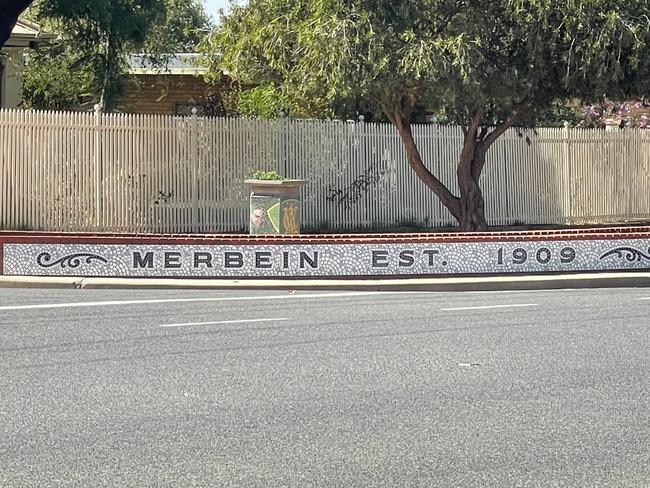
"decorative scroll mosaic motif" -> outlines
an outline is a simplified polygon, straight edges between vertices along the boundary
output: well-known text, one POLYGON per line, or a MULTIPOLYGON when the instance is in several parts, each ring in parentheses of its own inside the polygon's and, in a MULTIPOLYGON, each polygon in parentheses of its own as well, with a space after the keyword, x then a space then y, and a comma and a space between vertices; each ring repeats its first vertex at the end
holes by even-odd
POLYGON ((108 263, 108 261, 103 257, 93 253, 76 253, 62 256, 56 259, 53 259, 51 254, 47 252, 41 252, 36 259, 36 263, 43 268, 50 268, 59 265, 62 269, 67 267, 72 268, 77 268, 82 265, 82 261, 89 265, 93 264, 94 261, 108 263))
POLYGON ((120 245, 98 244, 4 244, 3 267, 5 275, 141 277, 315 277, 358 276, 419 276, 634 270, 650 269, 650 240, 519 241, 474 243, 425 243, 288 245, 120 245))
POLYGON ((648 248, 647 255, 644 251, 631 247, 627 247, 623 246, 609 251, 602 256, 600 260, 605 259, 612 257, 615 257, 619 259, 624 259, 629 262, 639 262, 646 261, 650 262, 650 248, 648 248))

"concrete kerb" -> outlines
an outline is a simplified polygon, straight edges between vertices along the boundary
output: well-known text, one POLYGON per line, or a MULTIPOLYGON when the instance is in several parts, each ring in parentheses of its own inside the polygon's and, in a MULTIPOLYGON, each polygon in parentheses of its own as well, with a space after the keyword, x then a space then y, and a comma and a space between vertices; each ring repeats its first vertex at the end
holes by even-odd
POLYGON ((223 289, 255 290, 259 289, 276 290, 351 290, 374 291, 490 291, 631 287, 650 287, 650 272, 626 272, 622 273, 594 273, 545 275, 433 278, 341 280, 333 279, 311 280, 284 280, 254 279, 250 280, 208 279, 178 279, 61 277, 44 277, 0 276, 0 287, 25 288, 122 289, 223 289))

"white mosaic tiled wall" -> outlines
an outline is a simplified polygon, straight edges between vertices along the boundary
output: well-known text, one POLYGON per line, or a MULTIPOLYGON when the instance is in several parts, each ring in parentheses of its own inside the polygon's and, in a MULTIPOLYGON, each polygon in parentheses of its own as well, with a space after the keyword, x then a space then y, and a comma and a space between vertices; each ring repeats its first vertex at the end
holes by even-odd
POLYGON ((650 240, 626 240, 542 241, 463 243, 276 245, 243 246, 227 245, 117 245, 95 244, 5 244, 3 256, 4 275, 142 277, 300 277, 483 274, 650 269, 650 240))

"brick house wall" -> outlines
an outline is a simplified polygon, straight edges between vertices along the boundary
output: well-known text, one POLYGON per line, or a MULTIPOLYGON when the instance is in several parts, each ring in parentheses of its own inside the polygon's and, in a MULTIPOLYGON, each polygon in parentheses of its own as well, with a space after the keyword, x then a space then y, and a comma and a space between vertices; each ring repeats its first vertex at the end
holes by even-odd
POLYGON ((230 89, 230 81, 226 77, 218 84, 207 84, 202 77, 189 74, 135 74, 124 86, 123 94, 117 100, 117 110, 126 113, 134 113, 172 115, 189 115, 192 107, 196 106, 201 114, 207 97, 216 92, 230 89))

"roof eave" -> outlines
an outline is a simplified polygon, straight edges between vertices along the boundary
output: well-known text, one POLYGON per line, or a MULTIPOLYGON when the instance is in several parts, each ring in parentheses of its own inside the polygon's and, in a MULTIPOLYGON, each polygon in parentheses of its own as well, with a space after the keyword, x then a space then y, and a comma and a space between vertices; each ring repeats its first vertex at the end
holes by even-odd
POLYGON ((148 68, 129 68, 128 70, 129 74, 140 75, 153 75, 151 76, 160 75, 192 75, 199 76, 204 75, 208 72, 206 68, 177 68, 161 70, 162 69, 148 68))

